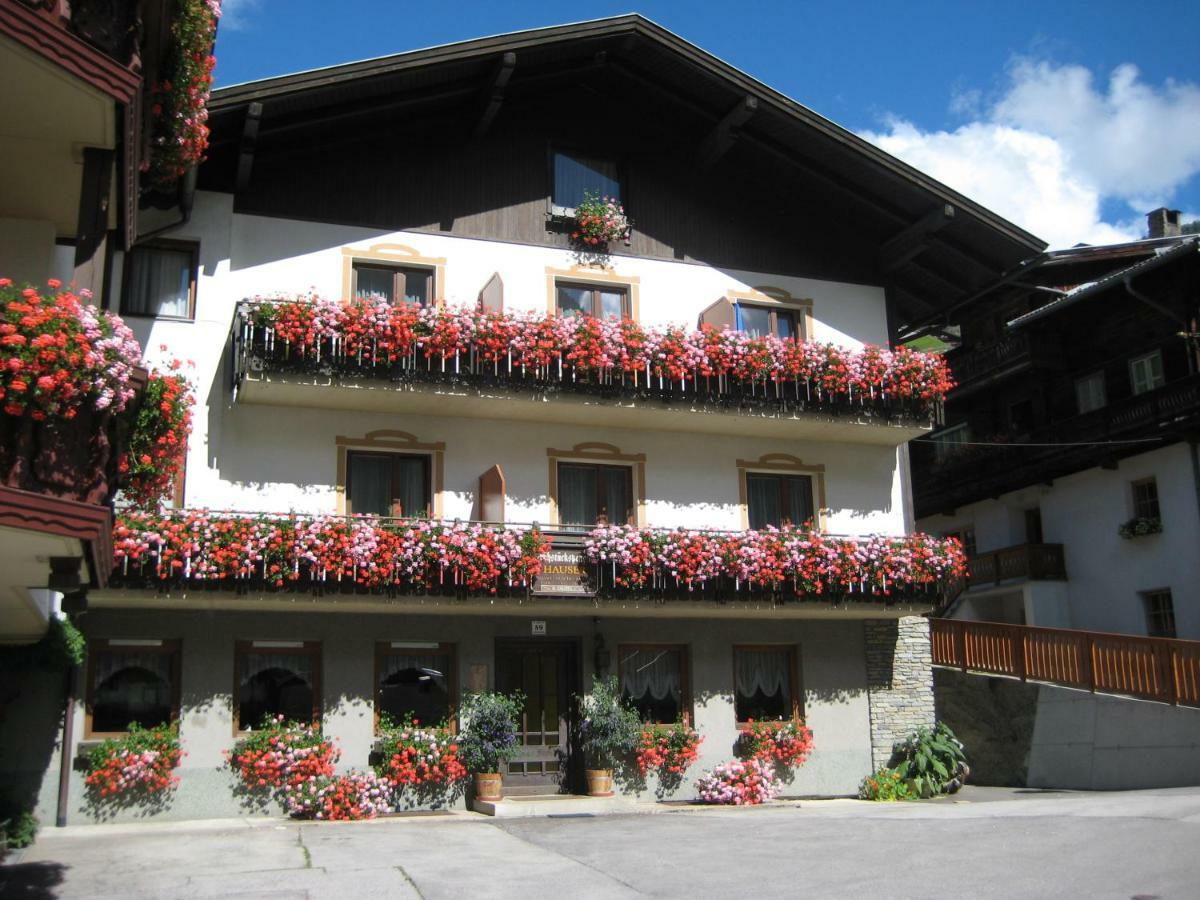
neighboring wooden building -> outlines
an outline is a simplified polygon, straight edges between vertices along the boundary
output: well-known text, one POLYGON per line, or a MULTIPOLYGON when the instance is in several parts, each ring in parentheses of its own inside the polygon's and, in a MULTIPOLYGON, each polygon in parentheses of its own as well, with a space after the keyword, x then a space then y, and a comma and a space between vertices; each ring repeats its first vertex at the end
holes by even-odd
POLYGON ((1036 257, 950 318, 961 325, 961 346, 947 354, 959 384, 948 399, 945 425, 926 442, 913 444, 914 498, 919 528, 961 536, 972 555, 970 588, 949 611, 955 617, 1191 639, 1200 639, 1200 374, 1200 237, 1180 234, 1179 212, 1161 209, 1149 214, 1149 239, 1129 243, 1055 251, 1036 257))

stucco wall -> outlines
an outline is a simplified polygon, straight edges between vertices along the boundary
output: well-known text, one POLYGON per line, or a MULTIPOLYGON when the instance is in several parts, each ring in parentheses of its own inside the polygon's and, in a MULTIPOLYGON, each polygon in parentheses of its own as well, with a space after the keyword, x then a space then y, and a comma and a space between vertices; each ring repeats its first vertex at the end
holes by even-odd
POLYGON ((936 533, 974 524, 978 551, 984 552, 1026 542, 1023 510, 1036 506, 1041 508, 1045 542, 1063 544, 1068 581, 1064 584, 1066 604, 1051 602, 1049 595, 1036 597, 1026 603, 1027 624, 1068 627, 1109 632, 1146 634, 1146 621, 1139 591, 1169 588, 1173 597, 1178 638, 1200 639, 1200 512, 1187 444, 1181 443, 1121 460, 1115 470, 1091 469, 1055 480, 1052 485, 1029 488, 961 508, 952 516, 932 516, 917 521, 918 529, 936 533), (1134 515, 1130 482, 1152 476, 1156 479, 1163 523, 1163 533, 1128 540, 1119 537, 1118 526, 1134 515))
MULTIPOLYGON (((366 768, 372 741, 374 658, 376 640, 436 640, 456 643, 460 685, 466 685, 472 665, 486 665, 490 684, 494 678, 494 644, 496 637, 529 637, 529 619, 491 617, 233 613, 94 610, 86 616, 85 629, 91 637, 149 638, 178 637, 182 640, 182 739, 186 753, 180 769, 181 782, 168 805, 153 817, 171 819, 238 815, 257 807, 241 805, 233 793, 233 777, 223 766, 223 753, 234 743, 231 701, 235 639, 322 640, 324 729, 342 748, 341 768, 366 768)), ((591 683, 594 637, 599 632, 614 655, 619 643, 664 641, 689 645, 695 724, 704 737, 700 759, 675 797, 694 798, 694 779, 702 770, 732 758, 737 735, 732 702, 732 645, 740 643, 793 643, 798 647, 805 716, 814 733, 816 750, 786 790, 792 796, 853 794, 871 766, 871 741, 862 627, 861 622, 648 620, 580 617, 548 620, 548 638, 580 638, 584 684, 591 683)), ((17 773, 16 778, 41 784, 38 812, 43 821, 52 821, 57 789, 58 754, 52 751, 45 763, 17 773)), ((81 772, 73 773, 71 787, 71 823, 96 821, 87 806, 81 772)), ((83 708, 78 709, 75 734, 83 738, 83 708)), ((116 818, 139 818, 145 813, 128 809, 116 818)))

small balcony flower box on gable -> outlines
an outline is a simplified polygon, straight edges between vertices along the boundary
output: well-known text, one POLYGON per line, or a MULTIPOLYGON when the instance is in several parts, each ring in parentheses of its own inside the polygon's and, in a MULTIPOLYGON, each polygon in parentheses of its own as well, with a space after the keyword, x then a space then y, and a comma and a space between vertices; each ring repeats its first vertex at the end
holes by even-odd
POLYGON ((232 342, 235 397, 248 401, 393 411, 400 402, 413 413, 484 415, 508 395, 535 395, 558 404, 509 404, 504 416, 575 420, 582 423, 645 426, 647 417, 630 411, 648 408, 710 414, 706 416, 655 416, 653 427, 689 431, 735 431, 798 437, 806 426, 813 437, 897 444, 925 430, 940 414, 942 400, 953 381, 942 358, 902 348, 869 347, 854 351, 833 344, 759 336, 713 326, 648 328, 629 320, 500 313, 469 308, 394 306, 363 300, 342 304, 315 297, 245 300, 236 312, 232 342), (868 436, 857 425, 892 425, 891 433, 868 436), (328 388, 370 388, 333 399, 328 388), (419 385, 432 400, 421 407, 419 385), (389 388, 392 400, 380 399, 380 390, 389 388))
MULTIPOLYGON (((537 528, 417 519, 243 514, 189 510, 158 513, 122 513, 114 530, 113 587, 134 590, 232 591, 238 593, 311 593, 319 595, 434 596, 504 596, 528 598, 554 547, 579 547, 580 534, 545 534, 537 528)), ((605 526, 581 538, 597 598, 706 601, 742 600, 913 603, 932 606, 965 572, 965 558, 958 541, 917 534, 903 537, 839 538, 803 529, 768 529, 733 533, 652 530, 626 526, 605 526)))

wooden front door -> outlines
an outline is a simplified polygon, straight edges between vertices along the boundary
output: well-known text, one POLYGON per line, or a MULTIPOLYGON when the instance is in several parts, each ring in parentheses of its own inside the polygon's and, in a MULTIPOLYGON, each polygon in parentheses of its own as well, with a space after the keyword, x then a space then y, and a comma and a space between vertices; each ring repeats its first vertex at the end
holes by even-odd
POLYGON ((573 764, 570 738, 573 722, 573 698, 579 689, 579 662, 578 645, 567 642, 499 640, 496 649, 496 686, 502 692, 521 691, 526 699, 523 716, 519 728, 521 751, 507 766, 504 781, 504 793, 512 795, 569 792, 575 788, 578 767, 573 764))

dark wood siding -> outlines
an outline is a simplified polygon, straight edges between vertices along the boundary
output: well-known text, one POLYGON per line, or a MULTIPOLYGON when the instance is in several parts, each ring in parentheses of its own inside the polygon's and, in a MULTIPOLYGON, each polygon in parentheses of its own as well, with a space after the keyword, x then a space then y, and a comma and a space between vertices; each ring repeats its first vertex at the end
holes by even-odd
POLYGON ((613 247, 615 254, 695 262, 727 268, 875 283, 874 250, 881 235, 865 240, 853 209, 814 185, 804 185, 794 174, 735 148, 705 174, 695 174, 691 165, 695 141, 682 121, 635 111, 617 97, 538 96, 509 105, 487 137, 474 141, 464 134, 461 115, 416 121, 384 116, 369 126, 355 123, 354 129, 263 141, 257 149, 251 182, 235 199, 237 212, 396 230, 415 230, 567 248, 567 233, 548 225, 551 149, 558 146, 614 157, 620 162, 627 209, 635 224, 631 246, 613 247))

